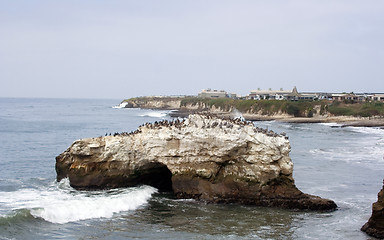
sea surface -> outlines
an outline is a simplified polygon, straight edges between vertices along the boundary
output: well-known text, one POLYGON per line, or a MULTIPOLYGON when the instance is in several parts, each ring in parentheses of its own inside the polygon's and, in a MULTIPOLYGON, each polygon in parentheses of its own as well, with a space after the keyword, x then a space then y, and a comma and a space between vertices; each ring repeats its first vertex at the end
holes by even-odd
POLYGON ((292 149, 290 155, 294 164, 294 176, 297 187, 304 192, 335 200, 339 208, 335 212, 311 212, 249 206, 206 204, 192 200, 176 200, 169 194, 159 194, 155 188, 146 186, 99 191, 78 191, 70 187, 67 179, 56 183, 55 157, 65 150, 77 139, 102 136, 111 133, 135 130, 141 124, 169 118, 166 111, 114 108, 121 100, 44 99, 0 98, 0 240, 5 239, 372 239, 359 230, 370 216, 372 203, 377 200, 377 194, 382 187, 384 174, 384 130, 376 128, 348 127, 342 128, 336 124, 301 124, 270 122, 254 122, 257 126, 271 129, 278 133, 285 132, 289 137, 292 149))

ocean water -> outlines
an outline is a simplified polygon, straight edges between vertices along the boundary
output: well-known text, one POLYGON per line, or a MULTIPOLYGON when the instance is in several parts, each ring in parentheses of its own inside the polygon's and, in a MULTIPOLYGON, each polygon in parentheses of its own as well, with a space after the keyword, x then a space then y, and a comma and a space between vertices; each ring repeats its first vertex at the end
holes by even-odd
POLYGON ((272 122, 255 122, 255 125, 279 132, 285 132, 289 136, 292 148, 291 157, 294 164, 294 176, 297 187, 304 192, 335 200, 339 208, 335 212, 311 212, 247 206, 206 204, 192 200, 176 200, 169 194, 159 194, 155 188, 148 186, 98 191, 78 191, 70 187, 67 180, 55 182, 55 157, 69 147, 74 140, 82 138, 103 136, 107 133, 130 131, 134 130, 143 123, 169 119, 166 111, 117 108, 120 100, 38 99, 0 98, 0 240, 5 239, 373 239, 360 231, 361 226, 367 221, 371 213, 371 206, 377 199, 377 193, 381 189, 384 175, 384 130, 376 128, 357 128, 351 127, 341 128, 336 124, 296 124, 272 122))

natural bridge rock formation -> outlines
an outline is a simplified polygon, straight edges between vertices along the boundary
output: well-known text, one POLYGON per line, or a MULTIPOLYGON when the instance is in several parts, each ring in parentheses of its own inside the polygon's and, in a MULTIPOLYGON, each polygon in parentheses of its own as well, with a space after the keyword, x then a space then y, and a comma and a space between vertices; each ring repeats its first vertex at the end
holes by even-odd
POLYGON ((191 115, 185 120, 167 121, 157 122, 140 126, 134 133, 123 133, 104 137, 84 139, 76 141, 64 152, 56 158, 57 181, 68 177, 72 186, 79 189, 90 189, 124 187, 145 184, 156 187, 161 191, 173 191, 177 198, 192 198, 208 202, 253 204, 263 206, 276 206, 288 208, 320 210, 331 210, 337 207, 333 201, 310 195, 305 194, 296 188, 292 175, 293 165, 289 156, 290 146, 288 139, 284 134, 280 134, 254 127, 252 123, 239 120, 225 120, 211 116, 191 115))
POLYGON ((384 184, 381 190, 378 194, 378 198, 377 202, 373 203, 372 208, 372 214, 370 218, 367 223, 363 226, 361 230, 374 237, 382 239, 384 238, 384 184))

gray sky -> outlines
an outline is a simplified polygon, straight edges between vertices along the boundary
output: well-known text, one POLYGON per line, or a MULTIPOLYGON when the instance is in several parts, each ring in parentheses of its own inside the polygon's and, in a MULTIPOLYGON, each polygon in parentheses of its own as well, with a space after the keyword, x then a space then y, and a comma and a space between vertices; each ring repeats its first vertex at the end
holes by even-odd
POLYGON ((0 97, 39 97, 114 98, 119 99, 147 95, 162 95, 195 94, 205 88, 221 89, 245 95, 254 89, 291 89, 295 86, 301 91, 384 92, 384 0, 378 0, 272 0, 234 0, 230 1, 220 0, 103 0, 64 1, 22 0, 0 0, 0 97))

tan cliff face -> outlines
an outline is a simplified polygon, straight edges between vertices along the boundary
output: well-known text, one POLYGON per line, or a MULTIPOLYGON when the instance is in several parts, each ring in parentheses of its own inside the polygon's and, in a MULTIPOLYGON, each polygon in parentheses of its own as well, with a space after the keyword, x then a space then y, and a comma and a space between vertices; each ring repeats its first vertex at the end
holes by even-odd
MULTIPOLYGON (((188 115, 192 113, 198 112, 203 113, 210 113, 219 115, 224 116, 230 116, 234 115, 234 112, 239 112, 235 107, 231 106, 217 106, 213 104, 209 104, 202 100, 200 101, 194 101, 191 103, 187 103, 183 104, 182 99, 178 98, 170 98, 142 97, 144 98, 139 98, 124 100, 127 103, 126 108, 158 109, 171 110, 178 110, 170 115, 175 116, 183 116, 188 115)), ((264 109, 257 110, 251 107, 245 111, 241 113, 245 119, 252 120, 268 120, 281 119, 292 118, 293 116, 286 113, 282 111, 273 111, 269 113, 265 113, 264 109)), ((321 105, 314 107, 316 114, 313 116, 319 117, 320 109, 321 105)), ((307 115, 307 112, 304 114, 307 115)))
POLYGON ((295 187, 292 175, 293 165, 289 156, 290 148, 289 140, 285 136, 254 127, 252 123, 236 120, 225 120, 215 117, 199 115, 191 115, 186 120, 170 122, 166 121, 153 124, 146 124, 138 128, 135 132, 97 138, 82 139, 74 142, 71 147, 57 157, 56 167, 58 180, 68 177, 73 187, 80 188, 103 188, 133 186, 139 184, 148 184, 165 191, 173 191, 178 198, 193 198, 211 202, 237 202, 249 204, 298 208, 327 209, 333 209, 337 206, 331 201, 304 194, 295 187))
POLYGON ((367 223, 363 226, 361 230, 372 236, 382 239, 384 238, 384 183, 383 186, 381 190, 378 194, 378 198, 377 202, 373 203, 372 208, 372 214, 370 218, 367 223))
POLYGON ((134 108, 153 109, 166 109, 171 110, 180 108, 181 100, 179 99, 150 99, 142 98, 144 99, 129 100, 125 101, 127 102, 126 108, 134 108))
POLYGON ((210 106, 204 102, 190 103, 182 105, 182 99, 156 98, 151 99, 143 98, 139 98, 132 100, 127 100, 126 108, 131 108, 154 109, 163 109, 170 110, 193 111, 208 111, 212 113, 228 113, 232 112, 233 108, 226 109, 222 109, 219 107, 214 106, 210 106))

